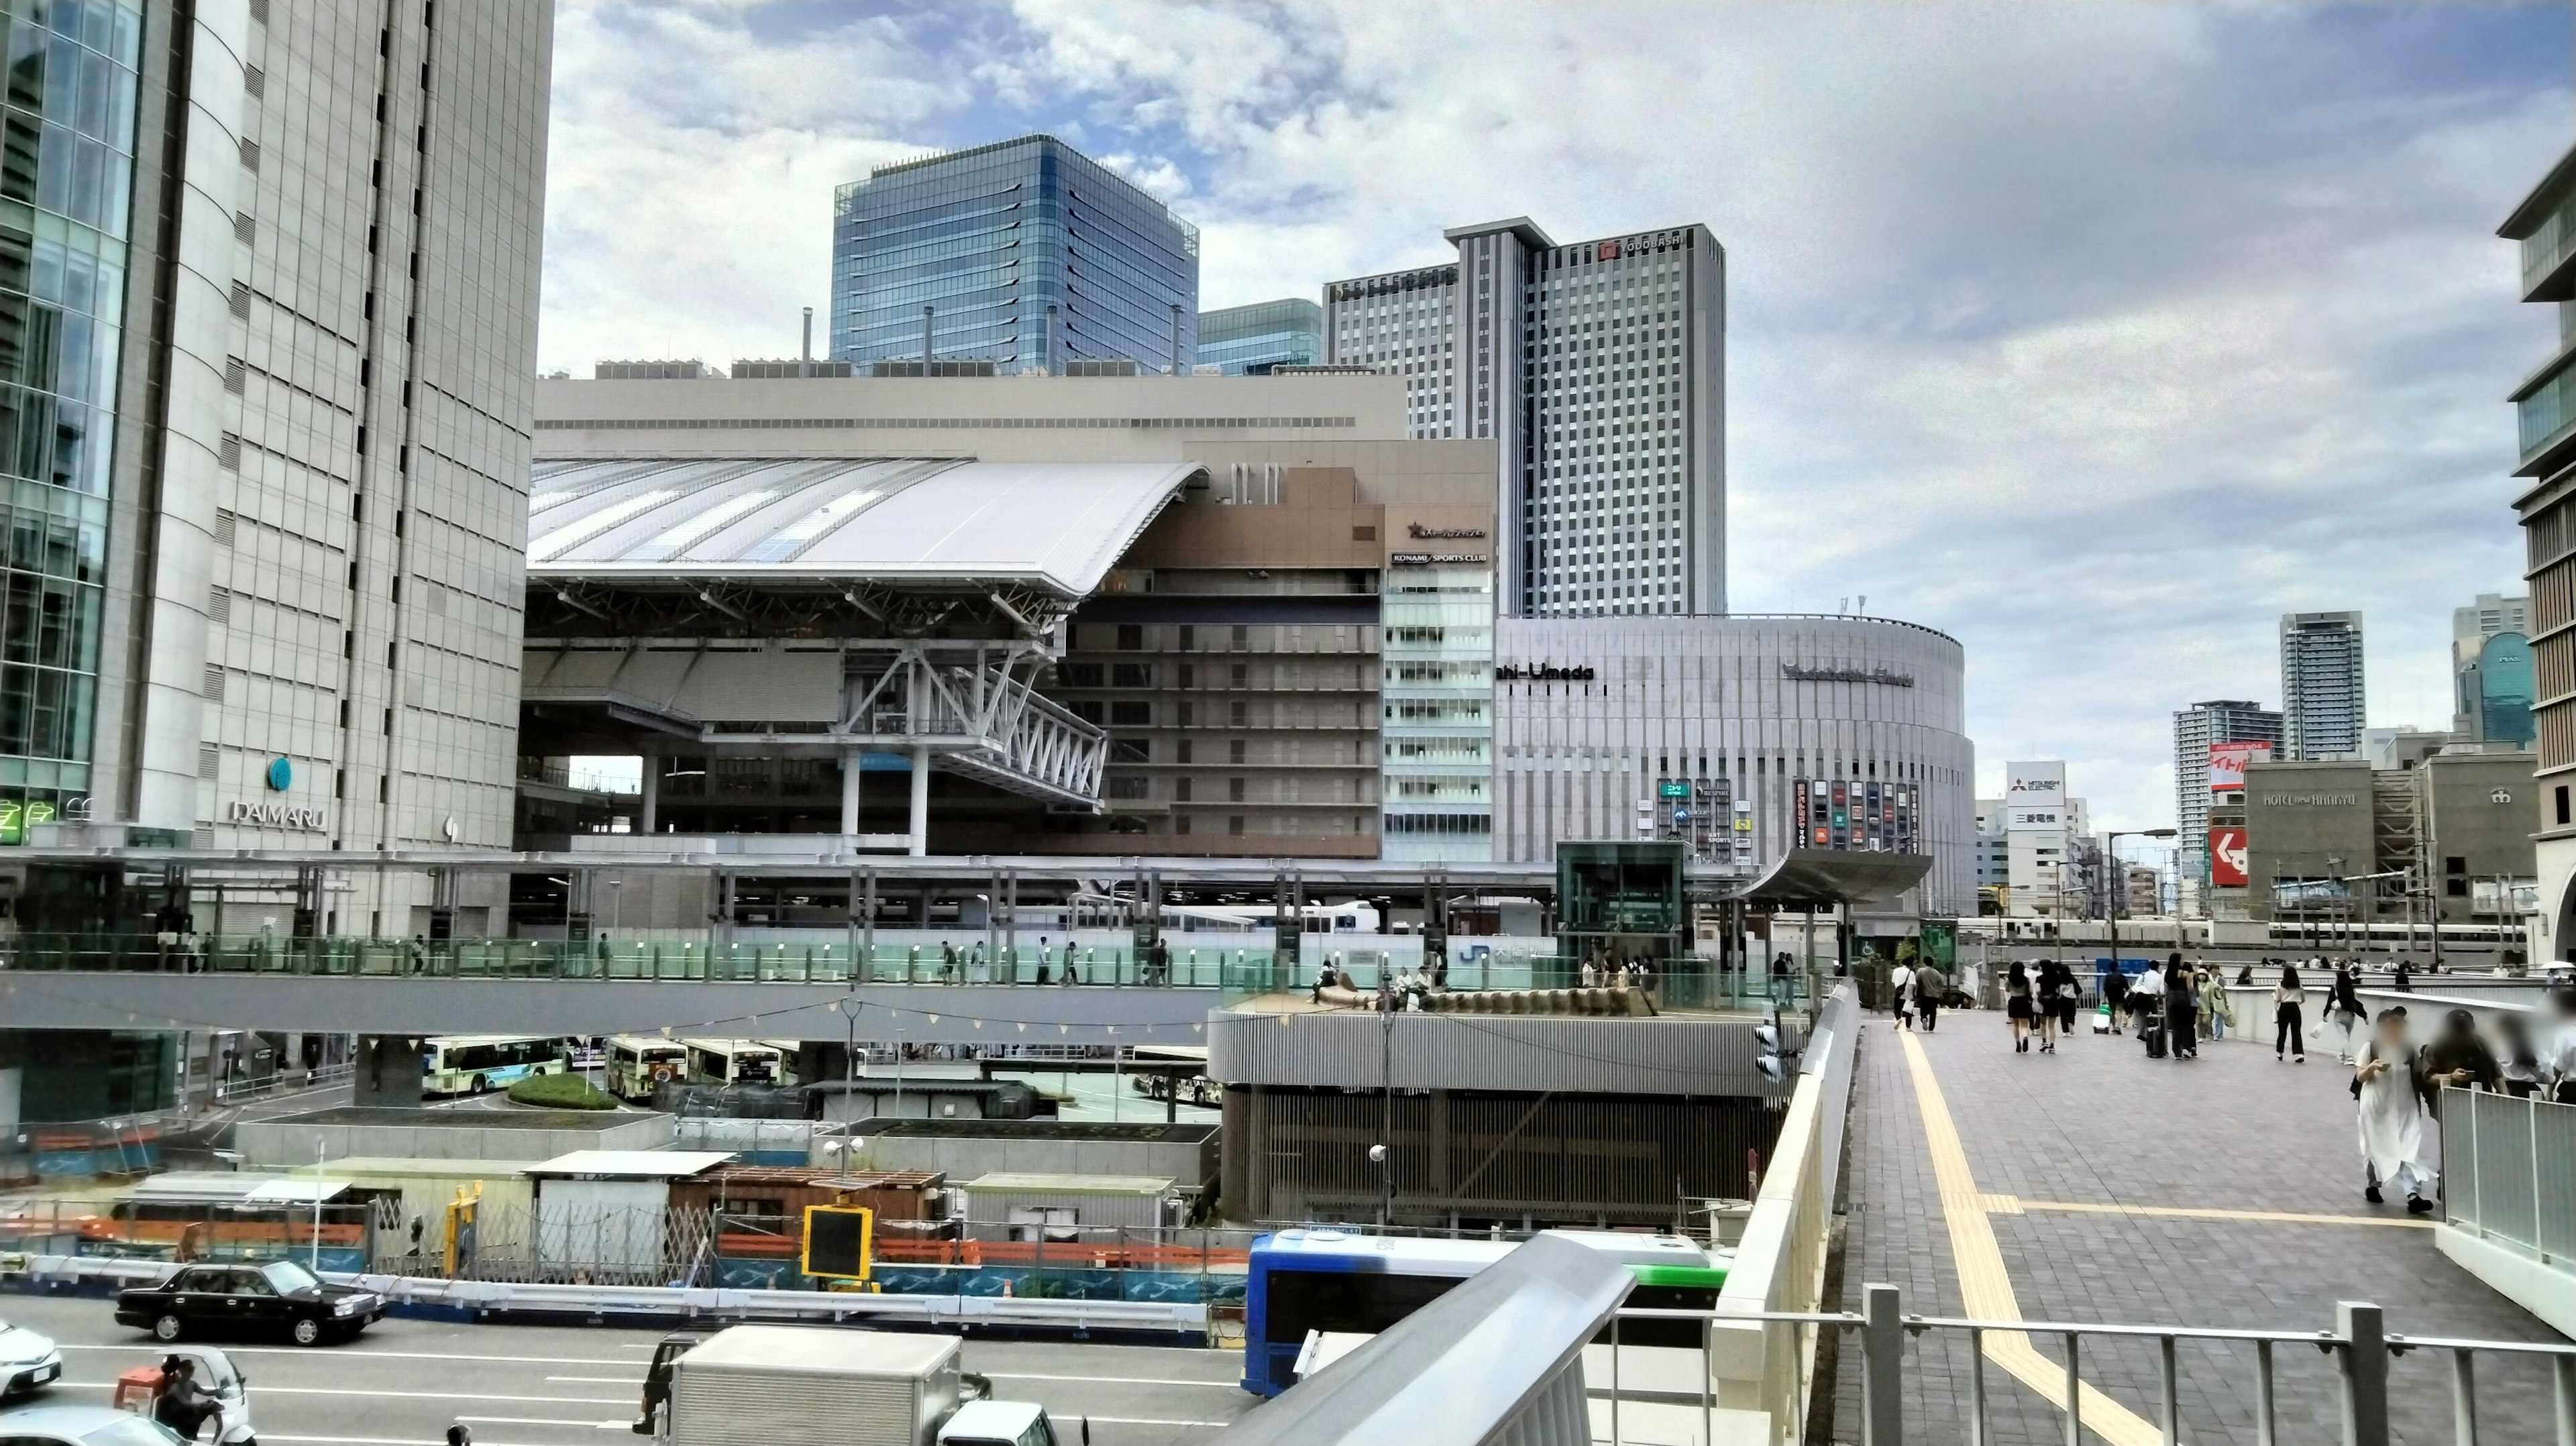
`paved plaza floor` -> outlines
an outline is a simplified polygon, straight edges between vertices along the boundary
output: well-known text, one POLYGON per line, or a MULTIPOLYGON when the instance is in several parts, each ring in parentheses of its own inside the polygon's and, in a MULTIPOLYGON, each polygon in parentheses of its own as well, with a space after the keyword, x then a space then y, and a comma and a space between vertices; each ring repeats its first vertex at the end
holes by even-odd
MULTIPOLYGON (((2549 1328, 2441 1255, 2424 1220, 2364 1202, 2349 1072, 2326 1046, 2301 1066, 2276 1062, 2268 1043, 2207 1042, 2196 1060, 2148 1060, 2134 1036, 2080 1036, 2052 1055, 2014 1054, 2000 1013, 1945 1012, 1936 1034, 1899 1033, 1879 1014, 1862 1031, 1848 1165, 1843 1308, 1857 1310, 1866 1283, 1898 1285, 1908 1314, 2317 1331, 2331 1328, 2341 1299, 2378 1303, 2391 1333, 2555 1341, 2549 1328)), ((1995 1446, 2064 1442, 2061 1347, 2055 1338, 1989 1341, 1985 1371, 1995 1446)), ((2087 1343, 2081 1362, 2088 1439, 2149 1446, 2160 1440, 2161 1390, 2155 1343, 2087 1343)), ((2182 1440, 2192 1443, 2254 1443, 2254 1347, 2188 1343, 2179 1346, 2182 1440)), ((1907 1443, 1964 1443, 1970 1373, 1964 1336, 1926 1333, 1908 1347, 1907 1443)), ((2538 1364, 2479 1359, 2480 1440, 2544 1443, 2554 1430, 2550 1384, 2538 1364)), ((2334 1361, 2316 1349, 2280 1347, 2276 1357, 2282 1446, 2339 1439, 2334 1361)), ((2394 1440, 2419 1446, 2454 1440, 2448 1359, 2409 1352, 2391 1367, 2394 1440)), ((1858 1350, 1847 1344, 1837 1373, 1834 1441, 1858 1441, 1858 1350)))

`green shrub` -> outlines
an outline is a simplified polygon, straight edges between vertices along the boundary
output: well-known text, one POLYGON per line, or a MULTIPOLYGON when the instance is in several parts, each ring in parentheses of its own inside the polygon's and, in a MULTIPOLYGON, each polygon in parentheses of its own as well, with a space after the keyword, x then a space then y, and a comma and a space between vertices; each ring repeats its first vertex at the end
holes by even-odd
POLYGON ((616 1107, 613 1100, 582 1076, 568 1073, 528 1076, 510 1085, 506 1095, 511 1101, 526 1105, 565 1109, 608 1110, 616 1107))

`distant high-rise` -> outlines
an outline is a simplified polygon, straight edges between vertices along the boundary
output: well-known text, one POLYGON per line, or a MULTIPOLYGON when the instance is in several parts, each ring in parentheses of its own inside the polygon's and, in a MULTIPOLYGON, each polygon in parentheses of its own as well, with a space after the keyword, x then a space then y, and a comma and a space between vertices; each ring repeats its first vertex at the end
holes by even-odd
POLYGON ((922 360, 926 333, 935 359, 990 362, 1000 374, 1061 370, 1073 362, 1127 359, 1150 371, 1189 370, 1196 360, 1199 259, 1198 231, 1147 193, 1049 135, 1029 136, 874 169, 866 180, 841 185, 835 202, 830 339, 832 357, 857 364, 922 360))
POLYGON ((1265 375, 1280 365, 1312 365, 1322 356, 1322 309, 1316 302, 1300 297, 1203 312, 1197 319, 1197 364, 1216 367, 1225 375, 1265 375))
POLYGON ((2356 611, 2283 614, 2280 625, 2283 745, 2289 759, 2304 762, 2358 751, 2365 722, 2363 615, 2356 611))
POLYGON ((2277 757, 2283 745, 2283 714, 2244 700, 2208 700, 2174 713, 2175 763, 2177 794, 2177 856, 2180 866, 2179 879, 2206 886, 2208 875, 2208 828, 2213 789, 2210 780, 2210 749, 2213 744, 2235 742, 2268 744, 2277 757))
POLYGON ((1725 611, 1725 256, 1706 226, 1689 225, 1559 246, 1526 217, 1447 231, 1459 254, 1454 263, 1333 282, 1326 289, 1326 356, 1330 362, 1372 365, 1407 378, 1410 421, 1416 437, 1494 437, 1501 442, 1498 602, 1506 612, 1526 616, 1725 611))
POLYGON ((2530 597, 2480 594, 2472 605, 2455 609, 2452 654, 2455 688, 2455 712, 2452 731, 2463 739, 2530 745, 2536 736, 2531 713, 2535 690, 2530 635, 2530 597))

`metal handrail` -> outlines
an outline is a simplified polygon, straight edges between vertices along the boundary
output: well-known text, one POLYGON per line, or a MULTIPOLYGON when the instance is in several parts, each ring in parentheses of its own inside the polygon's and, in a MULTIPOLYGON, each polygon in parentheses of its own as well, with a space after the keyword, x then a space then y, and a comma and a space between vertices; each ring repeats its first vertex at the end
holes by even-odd
MULTIPOLYGON (((1903 1335, 1963 1330, 1971 1341, 1964 1439, 1972 1446, 1991 1446, 1984 1339, 1990 1334, 2056 1338, 2065 1348, 2063 1397, 2060 1401, 2068 1446, 2081 1446, 2083 1435, 2081 1355, 2084 1337, 2156 1341, 2161 1438, 2169 1446, 2180 1441, 2181 1364, 2176 1347, 2185 1340, 2249 1343, 2255 1347, 2254 1421, 2258 1446, 2278 1446, 2274 1351, 2280 1345, 2306 1345, 2336 1359, 2341 1382, 2342 1440, 2353 1446, 2388 1446, 2388 1359, 2418 1350, 2449 1354, 2454 1439, 2461 1446, 2478 1446, 2479 1431, 2474 1357, 2480 1353, 2542 1358, 2552 1367, 2556 1446, 2576 1446, 2576 1344, 2393 1334, 2383 1331, 2379 1306, 2361 1302, 2338 1302, 2336 1329, 2313 1331, 2103 1322, 2000 1320, 1904 1314, 1894 1285, 1865 1285, 1865 1309, 1859 1313, 1629 1307, 1616 1311, 1616 1319, 1700 1321, 1705 1370, 1714 1375, 1713 1333, 1721 1325, 1784 1324, 1857 1331, 1862 1348, 1861 1439, 1869 1446, 1901 1446, 1906 1416, 1900 1373, 1903 1335)), ((1767 1440, 1777 1444, 1797 1439, 1804 1424, 1774 1420, 1767 1440)), ((1612 1446, 1622 1446, 1616 1403, 1621 1394, 1613 1368, 1612 1446)), ((1709 1411, 1712 1397, 1703 1392, 1702 1411, 1709 1411)))

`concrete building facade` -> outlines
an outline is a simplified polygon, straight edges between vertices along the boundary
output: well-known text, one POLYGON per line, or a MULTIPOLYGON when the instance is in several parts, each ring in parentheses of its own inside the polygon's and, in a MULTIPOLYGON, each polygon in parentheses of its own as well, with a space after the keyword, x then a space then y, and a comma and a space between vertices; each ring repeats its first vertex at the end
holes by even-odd
POLYGON ((2538 904, 2530 925, 2536 958, 2576 959, 2576 642, 2576 148, 2558 160, 2499 227, 2499 237, 2519 244, 2522 301, 2555 305, 2560 322, 2557 344, 2509 395, 2517 411, 2518 447, 2515 474, 2524 484, 2514 504, 2524 532, 2534 678, 2532 705, 2538 799, 2529 821, 2535 831, 2538 904))
POLYGON ((1957 641, 1930 629, 1898 621, 1835 616, 1504 618, 1496 626, 1497 859, 1546 860, 1558 840, 1668 838, 1674 807, 1688 807, 1690 840, 1741 874, 1759 873, 1791 847, 1878 848, 1931 853, 1933 870, 1906 910, 1934 916, 1975 912, 1977 879, 1973 745, 1964 733, 1964 654, 1957 641))
POLYGON ((2285 613, 2279 622, 2284 746, 2287 759, 2305 761, 2330 758, 2358 750, 2365 725, 2364 646, 2362 615, 2356 611, 2285 613))
MULTIPOLYGON (((51 817, 100 837, 170 839, 205 847, 507 845, 510 829, 524 518, 551 42, 551 7, 485 2, 362 13, 304 0, 242 5, 60 7, 101 23, 16 50, 35 65, 87 66, 108 88, 39 150, 40 183, 19 223, 33 303, 41 339, 58 423, 22 406, 12 431, 46 470, 34 479, 64 504, 18 507, 31 526, 59 525, 74 572, 22 592, 65 647, 0 682, 1 788, 16 795, 5 839, 51 817)), ((333 900, 269 898, 199 927, 249 928, 253 916, 329 931, 409 933, 426 924, 417 881, 370 882, 333 900)))
POLYGON ((2210 835, 2213 792, 2209 782, 2212 744, 2238 742, 2265 744, 2276 758, 2282 750, 2282 715, 2249 700, 2206 700, 2174 713, 2177 839, 2178 886, 2186 896, 2201 895, 2210 885, 2210 835))
POLYGON ((1725 610, 1725 256, 1705 226, 1691 225, 1559 246, 1526 217, 1448 231, 1457 262, 1335 282, 1324 293, 1327 360, 1377 366, 1406 378, 1409 422, 1417 435, 1493 438, 1499 445, 1499 599, 1508 615, 1711 614, 1725 610))
POLYGON ((2373 919, 2384 922, 2423 918, 2430 907, 2446 922, 2497 922, 2518 916, 2531 888, 2536 856, 2528 827, 2530 755, 2515 749, 2454 745, 2404 766, 2376 768, 2362 759, 2260 763, 2249 766, 2243 807, 2249 876, 2245 902, 2249 918, 2373 919))

